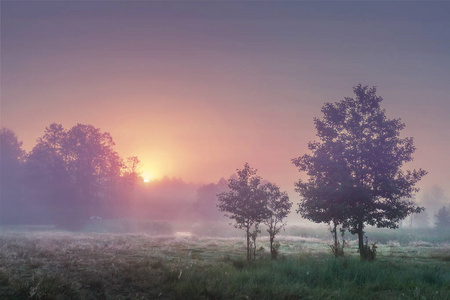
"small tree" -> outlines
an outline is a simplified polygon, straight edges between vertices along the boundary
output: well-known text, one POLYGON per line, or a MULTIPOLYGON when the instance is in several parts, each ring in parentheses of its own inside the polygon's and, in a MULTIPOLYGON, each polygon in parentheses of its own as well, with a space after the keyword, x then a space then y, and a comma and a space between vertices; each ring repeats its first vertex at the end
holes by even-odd
POLYGON ((414 186, 427 172, 423 170, 404 171, 401 166, 410 161, 415 150, 412 138, 400 138, 400 131, 406 126, 398 119, 388 119, 380 104, 383 99, 376 95, 376 88, 358 85, 353 90, 357 98, 347 98, 335 103, 326 103, 322 109, 323 119, 314 118, 315 125, 320 142, 310 142, 308 148, 312 153, 293 159, 293 163, 302 171, 306 171, 310 179, 306 182, 300 181, 296 184, 297 190, 303 198, 299 208, 299 212, 317 222, 333 222, 333 217, 352 233, 358 235, 360 257, 366 259, 364 244, 364 229, 366 225, 391 228, 397 228, 399 221, 412 213, 419 213, 424 208, 416 207, 410 197, 418 190, 414 186), (326 191, 320 190, 326 187, 326 191))
MULTIPOLYGON (((257 170, 250 167, 246 162, 242 170, 237 169, 237 177, 229 179, 228 183, 229 191, 218 194, 218 207, 221 212, 226 212, 225 216, 235 221, 234 227, 245 231, 247 244, 247 260, 250 260, 252 255, 251 243, 252 235, 257 234, 258 226, 263 220, 267 218, 267 211, 265 203, 266 199, 266 194, 261 184, 261 177, 255 174, 257 170)), ((256 235, 253 240, 256 241, 256 235)))
POLYGON ((134 216, 135 208, 135 192, 136 186, 142 179, 140 168, 141 167, 139 158, 136 156, 130 156, 132 157, 127 157, 124 170, 123 169, 122 180, 127 190, 128 202, 126 206, 128 211, 129 212, 125 215, 134 216))
POLYGON ((274 241, 275 237, 286 224, 287 223, 283 221, 289 213, 293 203, 289 201, 289 198, 286 192, 281 192, 279 187, 275 184, 271 183, 268 183, 264 185, 267 195, 267 200, 266 205, 268 217, 262 221, 268 227, 267 232, 269 233, 271 258, 276 259, 278 252, 277 247, 274 247, 274 241))
POLYGON ((450 229, 450 212, 444 205, 435 215, 436 222, 435 223, 436 228, 445 230, 450 229))

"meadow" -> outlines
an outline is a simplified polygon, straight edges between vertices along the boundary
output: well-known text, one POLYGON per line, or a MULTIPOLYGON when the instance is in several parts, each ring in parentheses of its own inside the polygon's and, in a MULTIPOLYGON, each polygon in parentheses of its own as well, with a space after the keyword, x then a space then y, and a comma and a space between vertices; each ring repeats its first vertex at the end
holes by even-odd
POLYGON ((376 261, 363 263, 359 258, 355 241, 349 238, 345 256, 337 259, 332 256, 330 250, 331 236, 323 230, 290 227, 278 239, 281 243, 279 260, 271 261, 268 251, 269 240, 264 235, 259 239, 257 259, 248 263, 245 259, 244 237, 208 237, 186 232, 158 235, 141 232, 137 233, 77 232, 70 232, 53 229, 38 228, 33 231, 4 228, 0 230, 0 299, 450 299, 450 244, 447 239, 424 241, 431 234, 424 234, 421 239, 416 238, 392 239, 406 234, 373 231, 371 235, 380 236, 376 261))

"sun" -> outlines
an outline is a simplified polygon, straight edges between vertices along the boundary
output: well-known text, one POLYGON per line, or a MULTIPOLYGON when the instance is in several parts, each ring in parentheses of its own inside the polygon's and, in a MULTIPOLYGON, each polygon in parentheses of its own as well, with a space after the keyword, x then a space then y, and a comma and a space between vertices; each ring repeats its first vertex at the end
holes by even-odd
POLYGON ((151 173, 147 171, 146 171, 142 173, 143 182, 145 183, 149 183, 152 178, 153 177, 151 173))

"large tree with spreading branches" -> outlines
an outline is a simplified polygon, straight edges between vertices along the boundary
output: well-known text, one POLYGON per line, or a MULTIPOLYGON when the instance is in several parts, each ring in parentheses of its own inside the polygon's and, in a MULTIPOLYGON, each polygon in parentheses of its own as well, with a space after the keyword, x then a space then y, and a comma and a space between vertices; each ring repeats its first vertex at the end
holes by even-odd
POLYGON ((364 228, 368 225, 389 228, 397 228, 399 221, 412 213, 418 213, 424 209, 414 204, 411 197, 418 190, 414 185, 427 173, 423 169, 405 171, 402 165, 411 161, 415 150, 412 137, 400 138, 400 132, 406 125, 399 119, 389 119, 380 105, 383 99, 376 95, 376 88, 359 85, 353 88, 356 98, 346 98, 338 102, 325 104, 322 109, 323 119, 315 118, 314 121, 319 141, 309 142, 308 147, 311 153, 292 159, 293 164, 302 172, 306 172, 309 177, 307 181, 299 180, 296 184, 296 190, 302 197, 298 210, 301 215, 315 222, 337 222, 352 233, 358 235, 360 256, 365 259, 364 242, 364 228))

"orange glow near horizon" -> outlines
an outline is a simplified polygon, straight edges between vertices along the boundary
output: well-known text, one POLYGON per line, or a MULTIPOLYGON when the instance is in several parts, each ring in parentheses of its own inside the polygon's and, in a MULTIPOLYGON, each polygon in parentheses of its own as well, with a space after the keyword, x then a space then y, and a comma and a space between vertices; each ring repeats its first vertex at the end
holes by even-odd
POLYGON ((150 181, 156 179, 151 175, 153 174, 147 171, 144 171, 141 176, 142 176, 144 184, 145 183, 149 183, 150 181))

